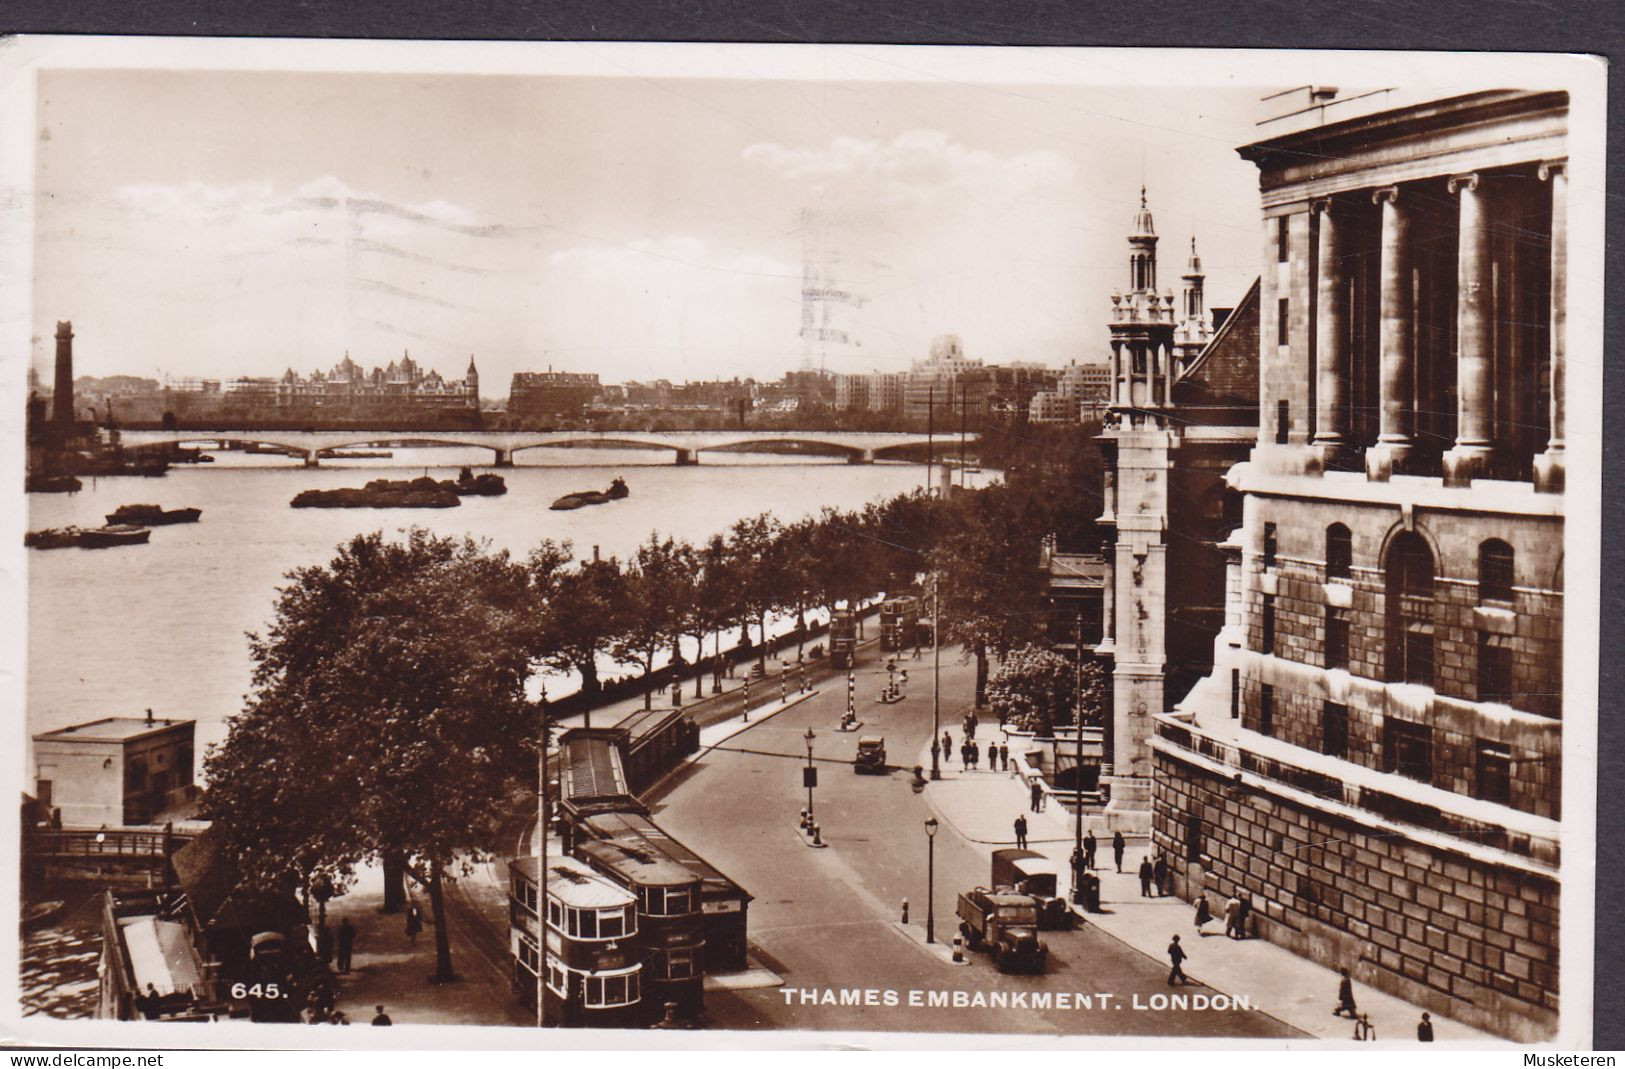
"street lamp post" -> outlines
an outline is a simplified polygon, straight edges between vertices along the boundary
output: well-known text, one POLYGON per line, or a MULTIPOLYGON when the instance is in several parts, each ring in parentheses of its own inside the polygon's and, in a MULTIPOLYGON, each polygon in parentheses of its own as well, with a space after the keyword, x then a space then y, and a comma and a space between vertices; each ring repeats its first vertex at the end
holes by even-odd
MULTIPOLYGON (((932 575, 932 635, 933 657, 933 693, 932 697, 933 739, 941 739, 940 716, 940 640, 942 623, 940 611, 939 574, 934 571, 932 575)), ((938 749, 933 745, 930 778, 934 781, 941 779, 938 749)))
POLYGON ((806 782, 808 797, 807 811, 810 825, 814 817, 814 810, 813 789, 815 781, 815 774, 813 760, 813 749, 815 734, 810 725, 806 731, 804 738, 807 749, 807 769, 806 782))
POLYGON ((1073 856, 1074 902, 1079 899, 1078 888, 1082 881, 1083 871, 1082 823, 1082 785, 1083 742, 1082 737, 1083 717, 1082 700, 1083 650, 1082 646, 1083 616, 1081 608, 1075 622, 1075 661, 1074 686, 1076 743, 1074 777, 1075 823, 1075 850, 1073 856))
POLYGON ((938 828, 938 822, 934 817, 926 820, 924 824, 928 840, 928 890, 927 905, 926 938, 927 943, 935 942, 934 935, 934 838, 938 828))

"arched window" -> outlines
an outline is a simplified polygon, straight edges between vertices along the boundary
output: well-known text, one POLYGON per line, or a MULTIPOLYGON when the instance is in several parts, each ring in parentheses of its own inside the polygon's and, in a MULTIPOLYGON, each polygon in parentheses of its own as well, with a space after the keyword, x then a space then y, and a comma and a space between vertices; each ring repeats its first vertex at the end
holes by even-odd
POLYGON ((1417 683, 1430 686, 1434 683, 1433 615, 1434 564, 1432 554, 1421 537, 1412 532, 1404 532, 1395 539, 1389 551, 1386 567, 1387 680, 1395 682, 1417 683))
POLYGON ((1342 523, 1334 523, 1327 528, 1325 550, 1326 558, 1326 579, 1347 579, 1350 575, 1352 559, 1352 543, 1350 530, 1342 523))
POLYGON ((1479 554, 1479 597, 1481 602, 1513 602, 1514 565, 1514 554, 1510 545, 1498 539, 1490 539, 1481 544, 1479 554))

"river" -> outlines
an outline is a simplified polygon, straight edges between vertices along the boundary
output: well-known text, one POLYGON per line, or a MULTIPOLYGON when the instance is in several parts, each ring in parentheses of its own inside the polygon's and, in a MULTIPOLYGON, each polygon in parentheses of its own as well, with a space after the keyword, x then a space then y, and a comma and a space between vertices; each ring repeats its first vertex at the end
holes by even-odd
POLYGON ((175 466, 164 478, 112 477, 88 480, 80 493, 29 495, 29 527, 96 526, 118 505, 138 502, 203 509, 201 523, 155 528, 147 545, 100 550, 28 550, 27 723, 30 735, 108 716, 137 716, 150 707, 159 716, 196 720, 199 750, 224 738, 227 718, 242 709, 252 667, 244 633, 266 626, 278 586, 290 568, 329 561, 337 544, 357 533, 419 525, 440 534, 471 534, 522 556, 543 538, 571 541, 580 558, 598 546, 603 554, 627 557, 652 530, 699 542, 743 517, 769 510, 786 522, 817 513, 825 505, 848 509, 923 485, 926 468, 908 463, 846 464, 839 459, 707 454, 699 466, 676 467, 669 453, 599 449, 529 450, 518 454, 518 466, 500 471, 509 486, 505 497, 466 497, 459 508, 440 510, 291 509, 288 501, 302 489, 359 486, 370 478, 454 477, 460 464, 489 465, 493 453, 483 448, 396 449, 391 459, 331 461, 311 470, 286 457, 224 452, 212 464, 175 466), (625 478, 632 495, 623 501, 566 512, 550 512, 547 505, 567 491, 604 488, 616 474, 625 478))

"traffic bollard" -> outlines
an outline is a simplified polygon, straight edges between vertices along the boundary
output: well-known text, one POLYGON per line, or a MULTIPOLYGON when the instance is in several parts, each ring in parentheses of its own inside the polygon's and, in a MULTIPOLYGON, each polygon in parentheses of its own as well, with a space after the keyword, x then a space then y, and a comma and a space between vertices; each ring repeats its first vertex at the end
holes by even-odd
POLYGON ((822 846, 821 833, 821 827, 819 823, 815 821, 812 824, 812 830, 813 844, 816 846, 822 846))
POLYGON ((958 936, 953 938, 952 960, 956 963, 962 963, 964 960, 962 949, 962 938, 958 936))
POLYGON ((903 898, 901 906, 901 923, 906 925, 909 921, 909 899, 903 898))
POLYGON ((743 680, 743 692, 742 719, 748 723, 750 680, 748 672, 743 680))

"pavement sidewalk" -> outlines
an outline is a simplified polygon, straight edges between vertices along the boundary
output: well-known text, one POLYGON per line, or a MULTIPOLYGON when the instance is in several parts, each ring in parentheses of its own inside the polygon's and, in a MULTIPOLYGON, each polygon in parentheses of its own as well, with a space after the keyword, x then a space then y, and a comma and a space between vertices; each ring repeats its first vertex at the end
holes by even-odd
POLYGON ((368 1026, 381 1003, 395 1026, 432 1025, 493 1025, 516 1026, 534 1024, 533 1013, 517 1002, 508 986, 508 962, 492 962, 489 951, 476 944, 467 926, 453 917, 449 932, 453 965, 462 980, 451 984, 432 984, 427 978, 435 971, 435 930, 428 896, 408 880, 408 901, 415 903, 424 915, 424 927, 413 942, 406 936, 404 913, 382 914, 383 888, 382 868, 373 865, 360 869, 352 889, 328 903, 327 922, 335 930, 346 916, 357 929, 351 972, 337 976, 336 1008, 344 1012, 354 1026, 368 1026))
MULTIPOLYGON (((1082 914, 1090 925, 1162 963, 1171 934, 1180 934, 1189 955, 1183 969, 1192 978, 1222 993, 1250 997, 1253 1007, 1316 1037, 1353 1042, 1353 1021, 1333 1015, 1339 974, 1263 939, 1231 940, 1224 935, 1222 916, 1209 923, 1201 937, 1195 934, 1192 905, 1176 897, 1141 898, 1136 867, 1150 851, 1145 837, 1130 837, 1121 875, 1113 870, 1110 834, 1100 813, 1084 812, 1084 832, 1093 831, 1098 842, 1096 875, 1101 879, 1102 914, 1082 914)), ((1074 815, 1056 804, 1039 813, 1029 812, 1030 789, 1018 769, 1016 749, 1031 745, 1029 738, 1005 738, 994 724, 977 733, 985 751, 989 738, 1012 745, 1011 771, 968 770, 944 760, 941 780, 930 783, 924 793, 939 818, 965 839, 993 848, 1014 847, 1013 821, 1024 814, 1029 825, 1028 846, 1055 862, 1063 884, 1070 884, 1070 859, 1076 836, 1074 815)), ((1360 1012, 1367 1014, 1381 1041, 1413 1041, 1422 1008, 1358 983, 1355 994, 1360 1012)), ((1426 1007, 1433 1017, 1437 1041, 1506 1046, 1505 1041, 1445 1017, 1440 1009, 1426 1007)), ((929 746, 922 751, 921 764, 929 765, 929 746)))

